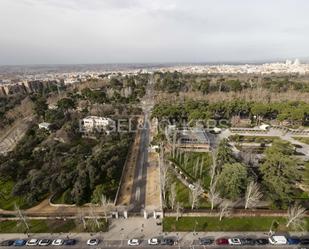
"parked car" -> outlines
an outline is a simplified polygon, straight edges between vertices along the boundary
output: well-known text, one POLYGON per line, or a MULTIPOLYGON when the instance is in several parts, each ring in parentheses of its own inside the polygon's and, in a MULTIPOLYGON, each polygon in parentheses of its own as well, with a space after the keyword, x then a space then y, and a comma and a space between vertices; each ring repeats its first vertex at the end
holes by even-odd
POLYGON ((160 244, 160 240, 157 238, 152 238, 148 240, 148 245, 159 245, 160 244))
POLYGON ((25 245, 27 241, 26 240, 18 239, 20 240, 15 240, 13 244, 15 246, 24 246, 25 245))
POLYGON ((202 245, 210 245, 214 243, 214 240, 210 238, 199 238, 199 244, 202 245))
POLYGON ((1 242, 0 245, 1 246, 12 246, 14 244, 14 240, 5 240, 1 242))
POLYGON ((55 246, 59 246, 63 245, 64 241, 63 239, 57 239, 53 240, 51 245, 55 246))
POLYGON ((241 245, 242 244, 240 238, 229 238, 228 241, 229 245, 241 245))
POLYGON ((174 239, 170 238, 164 238, 163 240, 162 238, 161 245, 170 245, 171 246, 175 244, 175 243, 174 239))
POLYGON ((277 245, 285 245, 287 244, 287 240, 285 236, 271 236, 269 239, 270 244, 277 245))
POLYGON ((254 239, 250 238, 242 238, 241 240, 241 244, 244 245, 255 245, 256 243, 256 241, 254 239))
POLYGON ((195 190, 196 188, 193 184, 189 184, 189 188, 192 190, 195 190))
POLYGON ((257 245, 265 245, 269 244, 269 240, 265 238, 257 238, 259 239, 255 239, 257 240, 255 241, 257 245))
POLYGON ((40 240, 38 244, 41 246, 49 246, 51 244, 51 240, 49 239, 44 239, 40 240))
POLYGON ((300 240, 300 244, 303 245, 309 245, 309 238, 301 238, 300 240))
POLYGON ((131 246, 136 246, 140 245, 140 243, 139 239, 132 239, 128 240, 128 245, 131 246))
POLYGON ((63 241, 63 245, 75 245, 77 241, 74 239, 68 239, 63 241))
POLYGON ((31 239, 27 241, 26 244, 28 246, 34 246, 38 245, 39 241, 38 239, 31 239))
POLYGON ((289 237, 291 238, 287 238, 287 241, 289 245, 296 245, 300 244, 301 240, 297 237, 289 237))
POLYGON ((229 243, 228 239, 224 238, 219 238, 215 241, 217 245, 228 245, 229 243))
POLYGON ((87 245, 91 246, 95 246, 99 244, 99 239, 90 239, 87 241, 87 245))

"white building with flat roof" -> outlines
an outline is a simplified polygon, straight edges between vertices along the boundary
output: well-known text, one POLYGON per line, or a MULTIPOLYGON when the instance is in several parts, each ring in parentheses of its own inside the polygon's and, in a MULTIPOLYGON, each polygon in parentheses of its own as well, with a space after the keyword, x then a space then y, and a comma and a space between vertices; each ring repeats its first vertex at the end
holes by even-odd
POLYGON ((89 116, 82 119, 82 123, 83 127, 86 132, 90 132, 95 130, 100 131, 104 130, 105 132, 109 133, 108 130, 109 132, 108 128, 111 126, 114 126, 115 123, 114 120, 113 120, 109 118, 96 116, 89 116))

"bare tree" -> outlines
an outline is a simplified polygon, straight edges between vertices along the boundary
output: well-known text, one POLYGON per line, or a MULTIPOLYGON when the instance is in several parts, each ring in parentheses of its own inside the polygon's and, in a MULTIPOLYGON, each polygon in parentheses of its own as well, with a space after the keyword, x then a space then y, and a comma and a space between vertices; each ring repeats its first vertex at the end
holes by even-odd
POLYGON ((217 162, 216 164, 217 158, 217 153, 218 152, 214 151, 212 153, 212 160, 213 162, 210 169, 210 184, 209 189, 208 198, 211 204, 211 210, 222 201, 219 194, 216 189, 218 179, 216 169, 217 171, 217 162))
POLYGON ((178 202, 176 204, 176 221, 180 220, 179 219, 180 214, 181 215, 183 208, 182 203, 178 202))
POLYGON ((176 189, 176 185, 174 182, 171 186, 169 199, 171 208, 173 211, 175 207, 175 205, 177 194, 176 189))
POLYGON ((262 197, 263 195, 260 191, 260 189, 257 183, 253 181, 252 181, 248 184, 245 197, 245 209, 256 207, 256 206, 262 197))
POLYGON ((113 205, 107 198, 104 194, 103 196, 102 194, 101 199, 100 205, 103 211, 106 222, 108 221, 108 213, 113 205))
POLYGON ((188 165, 189 159, 189 158, 187 154, 188 153, 183 153, 183 162, 182 162, 185 168, 186 170, 188 165))
POLYGON ((198 171, 200 162, 200 158, 198 157, 195 163, 194 170, 193 168, 194 172, 194 176, 196 179, 198 171))
POLYGON ((227 200, 223 200, 225 201, 221 202, 220 207, 219 218, 220 222, 224 217, 228 217, 230 214, 232 206, 233 205, 231 201, 227 200))
POLYGON ((213 151, 212 152, 212 164, 210 168, 210 186, 212 186, 214 181, 216 177, 217 171, 217 151, 215 150, 213 151))
POLYGON ((164 155, 163 146, 161 143, 160 150, 159 162, 160 172, 160 178, 161 190, 164 204, 165 202, 166 204, 166 195, 169 178, 168 180, 168 165, 164 160, 164 155))
POLYGON ((98 217, 95 212, 93 204, 92 204, 88 207, 90 208, 90 212, 89 214, 90 218, 93 222, 96 227, 99 228, 100 228, 100 224, 98 220, 98 217))
POLYGON ((191 201, 191 208, 192 210, 197 207, 199 202, 200 196, 204 193, 203 189, 200 184, 198 184, 191 189, 190 199, 191 201))
POLYGON ((210 187, 209 190, 208 194, 208 198, 211 204, 211 210, 213 210, 215 206, 219 204, 221 201, 220 195, 219 192, 216 191, 216 188, 217 180, 215 180, 210 187))
POLYGON ((28 232, 30 228, 25 215, 24 214, 17 205, 15 202, 14 206, 16 213, 17 216, 19 220, 19 224, 24 225, 26 229, 27 233, 28 232))
POLYGON ((177 133, 176 130, 173 134, 172 147, 172 158, 175 158, 176 144, 177 133))
POLYGON ((202 159, 202 163, 201 161, 199 170, 200 171, 199 176, 201 178, 203 174, 204 162, 204 156, 202 159))
POLYGON ((79 221, 80 219, 80 221, 83 225, 84 231, 87 227, 87 226, 84 213, 82 209, 80 208, 78 208, 78 211, 77 216, 79 221))
POLYGON ((306 211, 306 209, 299 204, 297 203, 296 202, 293 206, 289 207, 287 217, 287 222, 286 227, 291 227, 296 230, 304 230, 305 222, 304 218, 306 211))

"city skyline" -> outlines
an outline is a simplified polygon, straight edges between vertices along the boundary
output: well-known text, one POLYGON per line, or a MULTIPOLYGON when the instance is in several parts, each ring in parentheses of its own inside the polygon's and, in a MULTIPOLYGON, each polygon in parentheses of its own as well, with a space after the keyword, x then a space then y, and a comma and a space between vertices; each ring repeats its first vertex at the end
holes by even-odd
POLYGON ((51 0, 42 1, 34 0, 23 0, 15 1, 1 0, 0 5, 0 27, 2 34, 0 41, 0 65, 49 64, 86 64, 117 63, 173 63, 188 62, 192 63, 213 62, 251 62, 283 60, 297 58, 308 60, 309 50, 306 45, 309 41, 308 26, 306 10, 309 3, 303 0, 293 1, 289 0, 279 1, 262 1, 251 3, 241 0, 231 2, 225 0, 214 3, 210 1, 197 1, 191 2, 170 0, 166 1, 125 1, 121 0, 115 1, 106 0, 102 1, 69 0, 65 1, 51 0))

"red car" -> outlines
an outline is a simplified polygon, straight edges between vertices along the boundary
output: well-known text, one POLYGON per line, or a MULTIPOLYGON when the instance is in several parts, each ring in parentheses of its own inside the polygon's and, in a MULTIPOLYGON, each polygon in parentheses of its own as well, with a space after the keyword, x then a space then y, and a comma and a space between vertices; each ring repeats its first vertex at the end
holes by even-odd
POLYGON ((219 245, 228 245, 229 244, 228 239, 224 238, 220 238, 216 240, 216 244, 219 245))

